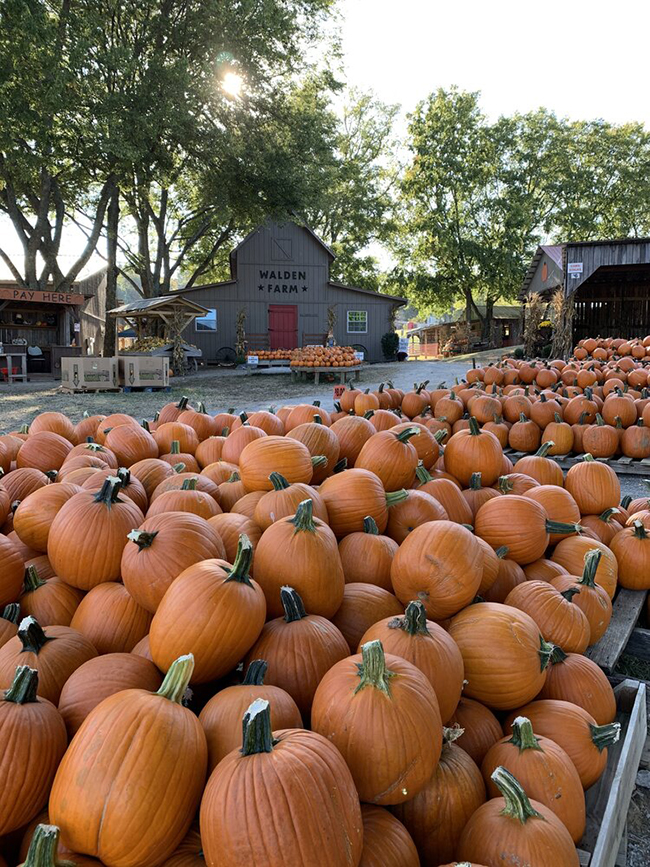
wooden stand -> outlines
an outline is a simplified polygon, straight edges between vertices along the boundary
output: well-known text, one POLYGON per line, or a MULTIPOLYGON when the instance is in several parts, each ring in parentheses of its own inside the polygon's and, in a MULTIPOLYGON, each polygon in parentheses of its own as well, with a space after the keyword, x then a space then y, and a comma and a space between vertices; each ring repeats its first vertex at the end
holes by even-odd
POLYGON ((362 365, 352 367, 295 367, 291 367, 292 381, 306 381, 309 375, 313 374, 315 385, 319 384, 321 374, 332 374, 339 377, 339 382, 343 384, 348 381, 359 381, 360 372, 362 365))

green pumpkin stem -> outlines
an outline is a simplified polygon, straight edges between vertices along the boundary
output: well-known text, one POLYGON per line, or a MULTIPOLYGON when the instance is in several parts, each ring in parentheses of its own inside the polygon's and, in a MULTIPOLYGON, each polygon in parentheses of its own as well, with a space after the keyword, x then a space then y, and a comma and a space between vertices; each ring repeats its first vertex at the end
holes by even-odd
POLYGON ((549 664, 554 647, 555 646, 545 641, 540 633, 540 650, 538 651, 540 659, 540 670, 544 671, 549 664))
POLYGON ((290 586, 286 585, 281 587, 280 593, 281 601, 285 614, 284 620, 289 623, 303 619, 307 614, 301 597, 297 591, 290 586))
POLYGON ((19 704, 33 703, 37 701, 38 677, 38 671, 26 665, 17 667, 11 687, 4 694, 4 700, 8 702, 19 704))
POLYGON ((295 532, 304 531, 312 533, 316 531, 316 525, 313 518, 313 501, 308 498, 299 503, 295 515, 289 519, 289 523, 292 523, 295 527, 295 532))
POLYGON ((433 478, 426 468, 422 465, 418 465, 416 469, 416 477, 420 483, 421 486, 433 480, 433 478))
POLYGON ((501 814, 518 820, 523 824, 532 819, 543 819, 542 815, 533 808, 523 788, 513 775, 502 766, 498 766, 490 777, 499 790, 505 801, 505 806, 501 814))
POLYGON ((509 546, 501 546, 495 550, 496 556, 500 559, 505 559, 509 551, 509 546))
POLYGON ((522 412, 520 412, 519 417, 519 423, 527 423, 531 420, 522 412))
POLYGON ((328 458, 324 455, 317 456, 312 456, 311 458, 312 468, 315 469, 321 467, 326 467, 328 464, 328 458))
POLYGON ((572 602, 574 596, 580 593, 580 589, 577 587, 571 587, 561 592, 561 594, 568 602, 572 602))
POLYGON ((233 471, 230 476, 226 481, 228 483, 235 483, 241 481, 241 477, 238 471, 233 471))
POLYGON ((176 408, 182 411, 186 409, 189 401, 189 398, 186 396, 182 396, 179 401, 176 405, 176 408))
POLYGON ((594 458, 593 457, 590 453, 586 453, 583 457, 584 462, 594 462, 594 458))
POLYGON ((590 724, 591 740, 600 752, 617 742, 620 738, 621 724, 617 722, 603 725, 596 725, 590 724))
POLYGON ((202 400, 198 401, 198 402, 196 411, 201 414, 207 414, 206 406, 202 400))
POLYGON ((379 535, 378 528, 375 519, 371 516, 366 516, 363 521, 364 529, 364 533, 374 535, 379 535))
POLYGON ((109 476, 104 481, 100 490, 95 494, 94 498, 95 502, 102 503, 108 508, 118 501, 118 495, 122 486, 122 482, 120 478, 116 476, 109 476))
POLYGON ((128 487, 131 483, 131 475, 130 470, 124 467, 119 467, 116 474, 119 479, 121 483, 122 488, 128 487))
POLYGON ((271 482, 275 491, 286 490, 290 485, 286 478, 279 473, 273 472, 269 475, 269 479, 271 482))
POLYGON ((641 520, 635 520, 633 524, 633 535, 638 539, 645 540, 648 536, 646 529, 643 524, 641 520))
POLYGON ((313 417, 312 422, 315 424, 323 425, 323 421, 321 416, 319 414, 315 414, 313 417))
POLYGON ((571 523, 548 520, 546 522, 546 531, 551 534, 580 534, 584 528, 578 523, 571 523))
POLYGON ((367 687, 373 687, 390 696, 389 680, 395 673, 387 669, 383 647, 380 640, 373 640, 362 645, 362 662, 357 664, 360 681, 355 690, 355 694, 367 687))
POLYGON ((224 426, 221 431, 221 436, 226 437, 228 436, 230 430, 230 426, 224 426))
POLYGON ((559 645, 554 645, 550 657, 550 661, 551 665, 560 664, 567 659, 567 655, 559 645))
POLYGON ((173 440, 171 444, 170 450, 169 454, 176 455, 181 453, 180 446, 180 442, 177 440, 173 440))
POLYGON ((37 568, 33 565, 31 565, 26 568, 24 579, 24 592, 34 592, 40 587, 44 586, 46 582, 39 577, 37 568))
POLYGON ((428 635, 427 618, 426 610, 423 604, 418 600, 414 600, 408 603, 404 615, 400 617, 395 617, 388 622, 387 627, 393 629, 397 628, 401 629, 411 636, 420 635, 428 635))
POLYGON ((556 442, 550 440, 541 444, 541 445, 535 454, 535 456, 542 457, 546 458, 551 448, 553 448, 556 442))
POLYGON ((255 659, 250 662, 241 685, 252 686, 262 686, 264 683, 264 677, 268 667, 266 660, 260 659, 255 659))
MULTIPOLYGON (((438 444, 440 446, 449 435, 449 431, 445 428, 439 430, 434 433, 434 438, 438 444)), ((443 421, 445 419, 439 419, 443 421)))
POLYGON ((498 478, 497 483, 498 490, 504 495, 510 494, 514 487, 514 483, 509 479, 507 475, 503 475, 498 478))
POLYGON ((604 420, 601 414, 600 413, 596 413, 596 424, 599 426, 604 426, 605 424, 604 420))
POLYGON ((248 708, 243 718, 242 729, 242 747, 241 752, 244 757, 265 752, 269 753, 273 751, 274 741, 272 735, 270 711, 270 705, 268 701, 263 699, 256 699, 248 708))
POLYGON ((60 832, 58 827, 54 825, 38 824, 32 837, 27 856, 22 867, 66 867, 72 867, 73 862, 59 859, 58 854, 59 836, 60 832))
POLYGON ((18 635, 22 644, 23 652, 31 652, 38 654, 44 645, 48 642, 55 639, 47 637, 37 620, 33 616, 28 616, 21 621, 18 628, 18 635))
POLYGON ((2 619, 4 619, 17 625, 20 619, 20 603, 11 603, 6 605, 1 615, 2 619))
POLYGON ((149 421, 147 419, 143 419, 141 422, 141 427, 149 433, 151 432, 150 429, 149 421))
POLYGON ((127 536, 128 539, 136 544, 141 552, 142 551, 151 546, 159 531, 148 532, 137 529, 133 529, 127 536))
POLYGON ((472 436, 477 436, 481 433, 479 425, 477 419, 470 415, 469 420, 469 434, 472 436))
POLYGON ((337 462, 334 466, 333 470, 333 474, 337 474, 348 468, 347 467, 348 461, 347 457, 343 457, 342 459, 337 462))
MULTIPOLYGON (((622 508, 627 509, 632 501, 632 496, 628 494, 622 497, 620 505, 622 508)), ((644 480, 643 479, 644 483, 648 483, 650 480, 644 480)))
POLYGON ((476 472, 471 475, 469 483, 469 489, 476 491, 481 490, 482 486, 481 482, 482 476, 481 472, 476 472))
POLYGON ((168 699, 174 703, 181 704, 191 679, 194 668, 194 656, 190 653, 176 659, 169 668, 161 686, 156 694, 168 699))
POLYGON ((390 507, 404 501, 408 498, 408 492, 404 489, 400 489, 402 490, 387 493, 385 498, 387 507, 390 507))
POLYGON ((240 420, 242 424, 243 425, 247 424, 248 420, 248 416, 246 412, 242 411, 239 415, 240 420))
POLYGON ((594 587, 596 586, 595 576, 603 553, 597 549, 592 549, 585 554, 583 571, 581 579, 578 583, 583 586, 594 587))
POLYGON ((45 471, 44 475, 45 475, 49 478, 51 482, 55 482, 58 476, 58 471, 53 469, 51 470, 45 471))
POLYGON ((396 439, 402 443, 407 443, 413 436, 417 435, 421 431, 416 427, 409 427, 397 434, 396 435, 396 439))
POLYGON ((608 524, 610 524, 614 514, 619 514, 620 510, 616 507, 611 507, 602 512, 599 516, 600 520, 608 524))
POLYGON ((182 472, 184 471, 186 467, 185 463, 181 462, 180 462, 172 466, 173 471, 177 474, 182 472))
POLYGON ((189 490, 194 491, 197 489, 197 477, 186 479, 183 480, 180 490, 187 491, 189 490))
POLYGON ((245 584, 252 587, 249 574, 252 560, 253 550, 252 544, 246 534, 240 534, 235 560, 225 580, 227 582, 234 581, 245 584))
POLYGON ((539 744, 539 740, 535 737, 532 725, 529 719, 520 715, 514 721, 512 725, 512 738, 507 742, 517 746, 520 752, 530 749, 543 751, 539 744))

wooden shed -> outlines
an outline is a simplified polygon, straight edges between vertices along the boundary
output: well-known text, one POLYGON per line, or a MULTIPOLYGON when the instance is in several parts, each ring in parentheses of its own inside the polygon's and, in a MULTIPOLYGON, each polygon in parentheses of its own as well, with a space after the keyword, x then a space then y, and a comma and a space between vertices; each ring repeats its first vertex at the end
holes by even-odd
POLYGON ((307 227, 291 222, 269 222, 250 233, 230 254, 231 279, 180 291, 183 295, 208 309, 207 314, 198 318, 184 333, 185 341, 199 346, 207 362, 235 360, 238 316, 243 313, 247 349, 293 349, 300 346, 324 344, 331 324, 337 345, 351 345, 364 353, 367 361, 382 361, 381 337, 393 328, 393 313, 406 303, 406 299, 341 284, 330 279, 330 267, 335 257, 330 248, 307 227))
POLYGON ((577 242, 539 248, 528 271, 522 290, 522 298, 536 291, 547 297, 560 286, 574 301, 573 334, 574 343, 586 337, 644 337, 650 332, 650 238, 627 238, 626 239, 577 242), (553 250, 554 267, 547 269, 548 278, 544 282, 542 275, 545 259, 540 251, 553 250), (559 268, 554 268, 559 257, 559 268))
MULTIPOLYGON (((409 356, 414 357, 434 357, 472 351, 488 347, 482 336, 482 322, 476 312, 472 310, 472 317, 468 327, 466 320, 466 313, 464 307, 439 317, 430 317, 427 323, 408 330, 407 335, 409 339, 409 356)), ((494 305, 492 312, 492 329, 495 347, 513 346, 521 341, 522 325, 522 308, 518 305, 494 305)), ((486 316, 486 305, 478 304, 478 309, 482 316, 486 316)))

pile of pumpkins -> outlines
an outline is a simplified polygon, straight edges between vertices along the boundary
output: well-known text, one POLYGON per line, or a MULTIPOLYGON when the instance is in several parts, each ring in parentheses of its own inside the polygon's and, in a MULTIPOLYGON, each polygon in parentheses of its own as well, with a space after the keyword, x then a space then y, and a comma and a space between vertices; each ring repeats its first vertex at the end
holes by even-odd
POLYGON ((292 352, 290 366, 297 367, 354 367, 360 363, 356 357, 354 348, 347 346, 326 347, 320 346, 299 348, 292 352))
MULTIPOLYGON (((426 422, 408 420, 383 428, 379 397, 358 393, 347 412, 304 404, 240 415, 169 403, 147 424, 121 413, 85 417, 75 424, 62 413, 42 412, 24 429, 0 435, 0 865, 142 867, 299 867, 437 867, 454 864, 495 867, 507 862, 548 867, 579 865, 576 847, 585 829, 585 791, 599 780, 619 731, 614 693, 602 671, 583 653, 607 631, 617 587, 650 587, 650 501, 621 504, 618 478, 608 465, 587 459, 564 474, 548 456, 525 456, 513 468, 495 434, 472 418, 442 446, 426 422)), ((399 398, 406 415, 420 402, 424 387, 399 398)))
POLYGON ((290 360, 292 355, 292 350, 286 349, 267 350, 265 349, 249 349, 248 354, 250 356, 255 356, 261 360, 290 360))
POLYGON ((629 339, 619 338, 587 338, 580 340, 574 348, 573 353, 575 359, 582 361, 590 357, 600 361, 606 361, 613 358, 631 357, 637 360, 645 358, 650 347, 650 335, 642 338, 629 339))

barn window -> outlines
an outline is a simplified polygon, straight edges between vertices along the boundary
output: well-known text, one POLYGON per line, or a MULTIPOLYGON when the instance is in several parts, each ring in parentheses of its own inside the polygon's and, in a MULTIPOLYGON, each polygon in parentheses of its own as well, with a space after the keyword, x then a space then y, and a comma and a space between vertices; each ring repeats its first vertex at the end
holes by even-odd
POLYGON ((363 310, 347 310, 347 333, 367 333, 367 311, 363 310))
POLYGON ((213 308, 208 310, 207 314, 196 318, 195 323, 195 331, 200 332, 217 332, 217 310, 213 308))
POLYGON ((510 324, 504 324, 503 329, 503 333, 504 337, 509 337, 511 334, 511 328, 510 324))

